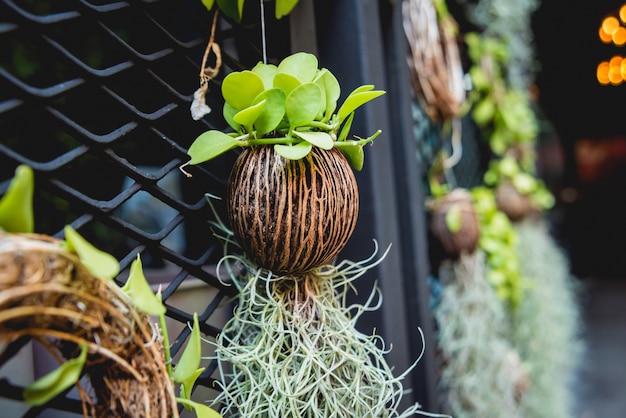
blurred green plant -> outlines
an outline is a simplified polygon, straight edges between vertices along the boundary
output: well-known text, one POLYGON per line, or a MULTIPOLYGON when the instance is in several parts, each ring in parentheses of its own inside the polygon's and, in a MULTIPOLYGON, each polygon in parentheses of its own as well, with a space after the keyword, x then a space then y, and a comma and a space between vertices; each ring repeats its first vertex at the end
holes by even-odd
POLYGON ((524 171, 516 159, 510 156, 506 156, 500 159, 495 159, 490 162, 488 169, 484 175, 484 183, 492 187, 495 187, 506 182, 512 184, 519 193, 529 197, 534 208, 538 210, 547 210, 554 206, 555 200, 553 194, 547 189, 543 181, 524 171))
POLYGON ((479 248, 483 250, 486 255, 486 263, 487 267, 485 275, 487 280, 494 288, 499 298, 507 302, 510 308, 515 309, 519 306, 526 287, 526 281, 522 275, 521 266, 517 251, 517 243, 518 239, 516 229, 507 216, 498 209, 493 189, 483 186, 479 186, 470 190, 479 222, 481 234, 479 240, 479 248))

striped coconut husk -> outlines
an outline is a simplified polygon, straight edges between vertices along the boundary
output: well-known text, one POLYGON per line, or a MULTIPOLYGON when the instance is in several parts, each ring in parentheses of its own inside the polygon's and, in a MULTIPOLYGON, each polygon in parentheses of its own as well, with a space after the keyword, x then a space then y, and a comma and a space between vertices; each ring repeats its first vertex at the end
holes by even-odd
POLYGON ((273 147, 263 146, 245 149, 235 163, 230 176, 227 194, 228 217, 235 237, 247 256, 261 267, 281 275, 290 275, 303 273, 329 263, 344 247, 355 228, 358 215, 359 201, 357 182, 347 159, 339 149, 323 150, 316 147, 305 157, 299 160, 286 160, 275 152, 273 147))
POLYGON ((161 334, 151 326, 151 320, 149 316, 137 310, 115 282, 93 277, 81 263, 76 255, 68 250, 61 241, 44 235, 32 234, 0 234, 0 359, 7 360, 26 340, 35 340, 61 362, 76 356, 79 346, 87 345, 88 355, 83 371, 89 382, 87 389, 83 387, 85 378, 76 384, 85 416, 100 417, 140 417, 169 418, 178 416, 172 382, 168 374, 162 351, 161 334))

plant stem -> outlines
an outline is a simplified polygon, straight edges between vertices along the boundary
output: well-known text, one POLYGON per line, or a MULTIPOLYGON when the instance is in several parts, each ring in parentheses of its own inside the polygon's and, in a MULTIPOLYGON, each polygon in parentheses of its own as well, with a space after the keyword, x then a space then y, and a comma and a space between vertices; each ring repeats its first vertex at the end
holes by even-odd
POLYGON ((159 326, 160 326, 163 339, 164 357, 169 377, 171 378, 173 374, 171 356, 169 341, 169 338, 167 330, 167 326, 165 320, 165 315, 159 315, 159 326))
POLYGON ((336 128, 336 124, 329 124, 319 121, 312 121, 307 124, 308 127, 311 127, 321 129, 325 131, 335 131, 337 127, 336 128))
POLYGON ((302 140, 294 138, 281 137, 283 138, 269 138, 249 139, 244 141, 246 146, 260 145, 264 145, 283 144, 287 145, 301 142, 302 140))
POLYGON ((382 132, 383 131, 379 130, 369 137, 364 139, 357 136, 354 136, 359 139, 356 141, 351 140, 341 141, 335 141, 334 146, 339 148, 343 147, 360 146, 364 145, 372 141, 382 133, 382 132))

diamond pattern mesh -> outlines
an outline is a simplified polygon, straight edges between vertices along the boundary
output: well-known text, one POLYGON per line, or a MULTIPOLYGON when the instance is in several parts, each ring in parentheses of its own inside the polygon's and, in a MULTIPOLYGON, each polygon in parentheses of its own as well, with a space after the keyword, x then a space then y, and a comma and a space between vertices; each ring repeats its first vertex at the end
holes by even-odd
MULTIPOLYGON (((208 337, 215 336, 230 314, 229 301, 236 290, 221 283, 212 267, 223 253, 207 222, 212 218, 204 193, 223 196, 233 154, 220 157, 207 166, 189 168, 194 177, 187 179, 178 169, 187 159, 186 149, 197 136, 209 128, 222 129, 219 81, 223 74, 246 67, 260 59, 258 24, 232 25, 219 18, 215 40, 222 46, 223 68, 208 92, 207 103, 215 112, 200 121, 192 121, 189 109, 198 82, 200 67, 214 16, 203 7, 200 0, 140 1, 72 0, 1 0, 0 11, 0 195, 5 192, 18 164, 29 164, 36 172, 35 215, 37 232, 61 237, 63 227, 69 223, 93 244, 120 259, 122 272, 116 280, 123 284, 131 263, 140 253, 146 276, 157 289, 160 285, 167 311, 174 356, 184 344, 190 330, 184 325, 198 312, 202 330, 208 337), (252 61, 242 63, 240 56, 252 61)), ((79 411, 79 404, 70 399, 25 411, 23 416, 45 416, 47 410, 79 411)), ((0 371, 0 396, 20 402, 21 386, 0 371)), ((210 364, 199 380, 200 390, 211 387, 216 365, 210 364)), ((223 204, 216 200, 216 209, 223 215, 223 204)))

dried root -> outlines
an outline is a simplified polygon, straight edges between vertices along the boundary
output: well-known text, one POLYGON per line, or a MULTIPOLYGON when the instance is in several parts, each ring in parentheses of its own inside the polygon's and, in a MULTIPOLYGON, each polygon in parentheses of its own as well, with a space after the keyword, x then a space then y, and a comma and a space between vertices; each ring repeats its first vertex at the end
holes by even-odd
POLYGON ((366 304, 347 306, 347 293, 352 287, 351 283, 371 266, 363 263, 344 262, 336 267, 328 266, 300 276, 273 276, 266 270, 260 270, 246 260, 238 259, 247 266, 244 276, 234 277, 234 282, 240 289, 239 301, 233 317, 225 326, 216 343, 223 388, 222 394, 214 401, 225 405, 221 413, 236 417, 343 417, 408 417, 416 413, 426 415, 416 403, 403 412, 398 410, 403 392, 402 380, 417 362, 401 376, 395 376, 383 357, 388 352, 382 337, 375 335, 365 335, 355 329, 355 323, 363 312, 379 308, 382 301, 377 287, 372 291, 366 304))

